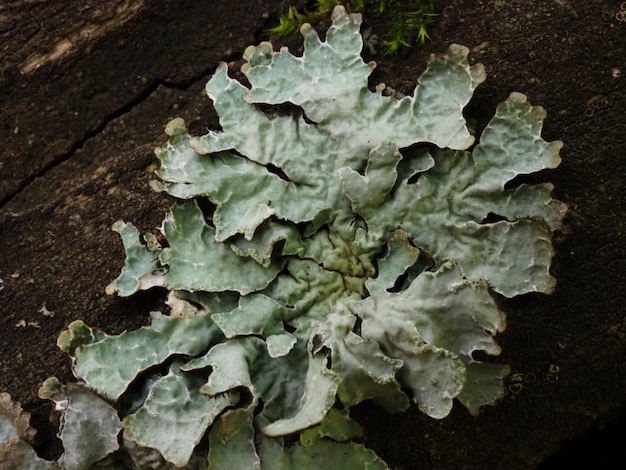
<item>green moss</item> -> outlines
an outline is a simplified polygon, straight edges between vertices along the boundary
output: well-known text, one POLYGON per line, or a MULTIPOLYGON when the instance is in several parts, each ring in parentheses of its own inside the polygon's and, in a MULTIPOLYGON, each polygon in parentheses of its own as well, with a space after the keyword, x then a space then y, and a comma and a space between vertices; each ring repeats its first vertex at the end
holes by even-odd
MULTIPOLYGON (((418 41, 422 43, 429 37, 427 29, 435 16, 433 3, 429 0, 414 0, 410 1, 392 0, 347 0, 346 6, 355 11, 361 12, 370 7, 385 19, 388 30, 383 42, 387 53, 395 53, 402 48, 411 46, 411 37, 414 33, 418 41)), ((281 13, 278 25, 270 29, 269 32, 285 36, 299 30, 304 23, 315 24, 329 18, 335 6, 339 4, 339 0, 318 0, 315 10, 310 11, 305 8, 301 11, 290 5, 285 13, 281 13)))

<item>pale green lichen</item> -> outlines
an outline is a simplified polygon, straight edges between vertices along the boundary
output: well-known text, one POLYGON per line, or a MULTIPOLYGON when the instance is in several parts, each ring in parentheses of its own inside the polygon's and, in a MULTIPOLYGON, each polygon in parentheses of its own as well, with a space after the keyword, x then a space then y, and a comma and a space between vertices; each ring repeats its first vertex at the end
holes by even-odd
MULTIPOLYGON (((548 271, 552 256, 551 233, 560 227, 565 206, 551 198, 551 185, 507 185, 515 176, 558 166, 560 142, 546 143, 540 135, 545 112, 515 92, 500 106, 476 143, 465 122, 462 111, 485 76, 482 66, 468 64, 468 49, 454 44, 444 56, 433 57, 412 95, 399 99, 368 90, 368 77, 374 66, 361 60, 360 18, 338 7, 324 42, 311 27, 304 26, 305 51, 301 58, 265 43, 246 49, 243 69, 251 88, 229 77, 223 63, 206 86, 220 118, 221 130, 190 137, 181 118, 167 124, 168 143, 156 153, 161 162, 155 187, 185 201, 173 206, 161 229, 163 244, 151 234, 142 245, 138 232, 130 223, 115 223, 127 251, 127 265, 106 291, 125 296, 153 286, 169 288, 170 315, 153 312, 151 325, 113 337, 75 321, 59 339, 59 346, 73 357, 73 371, 90 391, 116 403, 122 420, 109 425, 108 441, 118 425, 123 429, 122 449, 115 453, 133 468, 208 468, 306 468, 310 467, 385 468, 384 461, 352 440, 363 432, 349 417, 349 408, 367 399, 391 412, 404 411, 413 400, 429 417, 445 418, 456 398, 473 413, 501 397, 507 366, 476 360, 475 352, 498 356, 500 349, 492 336, 505 328, 504 314, 497 308, 489 289, 508 297, 529 292, 552 292, 555 282, 548 271), (280 437, 300 433, 300 442, 286 447, 280 437), (208 449, 201 439, 208 433, 208 449)), ((80 468, 65 457, 58 463, 63 468, 80 468)), ((70 420, 71 407, 66 410, 66 430, 70 420)), ((66 388, 71 403, 75 387, 66 388)))

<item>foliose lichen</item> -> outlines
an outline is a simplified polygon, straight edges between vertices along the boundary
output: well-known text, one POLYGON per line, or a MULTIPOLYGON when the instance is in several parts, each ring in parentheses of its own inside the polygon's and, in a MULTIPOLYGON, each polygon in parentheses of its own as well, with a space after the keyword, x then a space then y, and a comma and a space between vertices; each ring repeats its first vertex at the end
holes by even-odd
POLYGON ((556 282, 548 271, 553 253, 551 234, 560 227, 566 206, 551 198, 551 185, 509 184, 516 176, 558 166, 561 141, 548 143, 540 137, 545 110, 530 105, 523 94, 514 93, 500 106, 476 143, 462 112, 486 74, 481 64, 469 65, 467 48, 453 44, 445 54, 432 58, 411 96, 399 99, 368 90, 368 77, 374 66, 361 60, 360 17, 337 7, 324 42, 310 26, 303 26, 304 54, 298 58, 285 49, 275 52, 269 42, 247 48, 243 70, 251 87, 229 78, 227 64, 221 64, 205 88, 220 117, 221 130, 191 137, 180 118, 167 124, 168 143, 156 152, 160 162, 155 188, 183 200, 172 207, 160 230, 162 236, 146 235, 143 243, 135 226, 119 221, 114 226, 126 246, 126 266, 106 291, 124 296, 158 285, 169 290, 170 313, 151 312, 151 325, 112 337, 77 320, 59 338, 58 345, 72 357, 74 373, 84 385, 64 387, 51 378, 40 393, 66 406, 62 438, 67 452, 54 468, 93 468, 98 459, 132 468, 303 468, 315 460, 317 468, 341 462, 342 468, 387 468, 378 456, 354 441, 363 431, 349 416, 350 408, 367 399, 393 413, 405 410, 412 402, 433 419, 447 416, 456 399, 473 413, 501 397, 507 365, 476 360, 476 352, 494 356, 501 352, 493 336, 506 325, 490 291, 509 297, 530 292, 552 293, 556 282), (92 427, 102 426, 99 447, 80 460, 92 427), (286 446, 282 436, 300 436, 297 443, 286 446))

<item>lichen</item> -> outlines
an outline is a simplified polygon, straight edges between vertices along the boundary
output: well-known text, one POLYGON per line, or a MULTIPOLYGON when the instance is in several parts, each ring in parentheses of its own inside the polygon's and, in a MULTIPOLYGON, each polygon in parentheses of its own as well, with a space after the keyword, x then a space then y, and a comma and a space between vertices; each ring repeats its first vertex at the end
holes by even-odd
MULTIPOLYGON (((368 78, 374 66, 361 60, 360 17, 337 7, 324 42, 310 26, 303 26, 304 54, 298 58, 285 49, 275 52, 269 42, 247 48, 244 54, 248 87, 230 77, 223 63, 205 87, 220 117, 221 129, 202 136, 190 136, 181 118, 167 124, 168 143, 155 151, 160 162, 154 187, 182 200, 172 207, 157 236, 140 234, 130 222, 115 223, 127 251, 126 266, 106 291, 124 296, 158 285, 169 290, 170 313, 151 312, 151 325, 112 337, 77 320, 59 337, 59 346, 73 357, 73 370, 93 399, 115 403, 123 432, 121 456, 135 468, 210 468, 299 468, 310 463, 347 468, 386 468, 383 460, 352 440, 363 431, 349 416, 349 408, 368 399, 392 413, 404 410, 413 402, 427 415, 439 419, 448 415, 456 399, 473 413, 502 396, 507 365, 477 360, 476 352, 497 357, 501 350, 493 337, 505 328, 505 315, 497 307, 491 291, 510 297, 530 292, 552 293, 556 282, 549 272, 552 255, 551 232, 559 229, 566 207, 551 197, 552 185, 513 184, 514 177, 558 166, 561 142, 546 142, 540 137, 545 110, 530 105, 524 95, 515 92, 499 107, 477 141, 467 126, 462 112, 486 74, 481 64, 469 65, 467 48, 453 44, 445 54, 432 58, 411 96, 399 99, 368 90, 368 78), (281 436, 298 435, 300 442, 287 447, 281 436), (201 439, 208 434, 208 450, 201 439)), ((116 443, 114 419, 106 432, 113 452, 116 443)), ((86 407, 73 413, 90 415, 86 407)))

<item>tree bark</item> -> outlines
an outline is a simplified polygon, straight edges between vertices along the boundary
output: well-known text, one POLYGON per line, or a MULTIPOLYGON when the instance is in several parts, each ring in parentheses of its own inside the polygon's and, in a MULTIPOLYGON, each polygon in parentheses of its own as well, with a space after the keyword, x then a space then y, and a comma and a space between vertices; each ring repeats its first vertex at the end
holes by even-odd
MULTIPOLYGON (((53 428, 48 422, 49 405, 36 397, 37 388, 50 374, 71 381, 68 359, 54 345, 58 334, 75 318, 114 334, 147 323, 147 312, 159 308, 163 293, 151 291, 126 300, 106 296, 103 290, 123 265, 123 249, 110 227, 117 218, 132 221, 144 233, 158 226, 171 201, 149 189, 150 172, 157 167, 151 151, 166 140, 162 130, 167 120, 181 115, 196 134, 218 126, 217 118, 201 89, 220 61, 238 60, 246 46, 264 40, 264 30, 276 23, 282 0, 196 2, 191 0, 154 2, 112 1, 105 6, 93 0, 72 2, 8 1, 0 6, 0 109, 2 113, 0 167, 0 365, 0 387, 33 413, 33 424, 40 429, 38 451, 51 459, 59 451, 53 428)), ((624 178, 626 169, 626 10, 620 1, 574 0, 503 2, 495 0, 435 1, 438 14, 429 32, 432 40, 393 56, 367 56, 379 63, 372 78, 405 93, 411 93, 430 53, 443 53, 451 43, 464 44, 472 49, 471 61, 485 64, 488 80, 479 87, 466 113, 481 128, 511 91, 526 93, 531 103, 547 109, 543 138, 565 141, 560 168, 542 173, 532 180, 555 183, 555 196, 570 206, 564 229, 554 237, 556 253, 552 270, 559 283, 553 296, 531 295, 500 301, 507 316, 507 330, 496 338, 504 351, 498 360, 512 367, 504 400, 473 418, 458 404, 448 418, 435 422, 414 409, 393 417, 365 404, 353 413, 366 426, 366 443, 394 468, 447 469, 470 468, 533 468, 596 423, 615 418, 626 405, 626 321, 624 316, 626 257, 624 178)), ((385 26, 374 16, 364 18, 376 33, 385 26)), ((298 49, 298 39, 287 38, 293 48, 298 49)))

